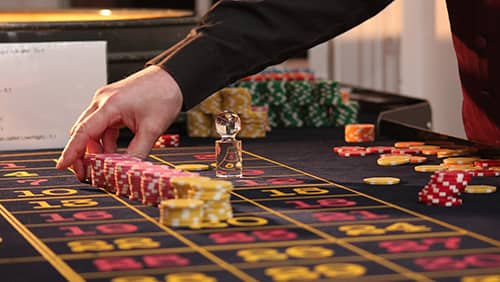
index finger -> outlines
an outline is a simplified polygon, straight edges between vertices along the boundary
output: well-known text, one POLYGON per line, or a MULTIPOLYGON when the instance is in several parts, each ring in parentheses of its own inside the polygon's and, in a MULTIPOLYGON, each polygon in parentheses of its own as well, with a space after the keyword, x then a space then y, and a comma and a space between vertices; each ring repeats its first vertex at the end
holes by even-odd
POLYGON ((106 129, 108 123, 105 111, 97 110, 82 121, 76 128, 73 134, 70 138, 62 154, 57 163, 56 168, 61 169, 69 167, 76 159, 80 158, 84 155, 87 143, 92 140, 94 140, 101 136, 106 129))

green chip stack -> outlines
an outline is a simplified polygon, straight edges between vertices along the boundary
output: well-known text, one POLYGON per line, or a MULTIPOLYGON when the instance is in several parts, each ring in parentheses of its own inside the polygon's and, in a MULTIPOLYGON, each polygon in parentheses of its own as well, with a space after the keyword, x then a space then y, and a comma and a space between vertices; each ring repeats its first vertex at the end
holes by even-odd
POLYGON ((316 80, 266 79, 253 80, 246 79, 235 84, 235 86, 247 88, 252 96, 253 105, 262 106, 269 106, 268 118, 270 127, 322 127, 341 126, 357 122, 359 103, 349 100, 350 89, 344 88, 340 91, 337 82, 326 80, 316 80))

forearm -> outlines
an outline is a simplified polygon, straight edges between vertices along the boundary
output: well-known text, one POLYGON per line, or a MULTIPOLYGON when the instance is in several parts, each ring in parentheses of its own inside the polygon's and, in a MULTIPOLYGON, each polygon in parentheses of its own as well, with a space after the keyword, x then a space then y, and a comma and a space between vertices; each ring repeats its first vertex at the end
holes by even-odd
POLYGON ((388 0, 259 0, 222 0, 205 16, 200 25, 183 40, 149 62, 161 66, 169 72, 177 82, 183 93, 185 105, 189 108, 195 105, 215 91, 242 77, 257 72, 270 65, 278 63, 301 51, 327 40, 355 26, 374 15, 392 1, 388 0))

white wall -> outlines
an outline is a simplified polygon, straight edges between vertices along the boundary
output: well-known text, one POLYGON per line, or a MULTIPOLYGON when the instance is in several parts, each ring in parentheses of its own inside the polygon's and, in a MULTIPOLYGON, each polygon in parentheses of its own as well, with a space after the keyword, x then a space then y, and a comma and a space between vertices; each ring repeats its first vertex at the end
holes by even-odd
POLYGON ((465 137, 461 116, 461 92, 455 55, 452 44, 446 8, 444 0, 426 1, 404 0, 397 0, 380 14, 359 26, 333 40, 333 48, 320 47, 312 50, 310 63, 312 68, 317 70, 320 76, 370 88, 399 93, 410 96, 423 98, 430 101, 433 112, 433 129, 438 132, 460 137, 465 137), (325 60, 329 62, 330 67, 324 65, 325 60))
POLYGON ((41 0, 43 1, 37 0, 0 0, 0 10, 8 10, 31 9, 52 9, 57 8, 64 7, 67 1, 61 0, 41 0))

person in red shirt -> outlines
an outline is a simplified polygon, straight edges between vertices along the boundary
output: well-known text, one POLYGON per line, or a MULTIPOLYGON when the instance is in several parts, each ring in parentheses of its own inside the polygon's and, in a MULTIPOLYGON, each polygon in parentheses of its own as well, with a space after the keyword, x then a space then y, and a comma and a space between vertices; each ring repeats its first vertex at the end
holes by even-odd
MULTIPOLYGON (((90 105, 81 115, 71 130, 69 140, 56 166, 61 169, 73 166, 79 178, 83 177, 82 158, 86 150, 93 152, 115 152, 119 127, 126 126, 136 134, 126 152, 141 158, 146 157, 156 139, 173 122, 183 106, 188 109, 196 105, 215 91, 241 78, 283 61, 297 53, 334 37, 372 17, 387 6, 391 0, 238 0, 221 0, 206 14, 199 25, 182 40, 150 61, 144 69, 122 80, 103 87, 97 91, 90 105)), ((500 0, 480 1, 451 1, 447 2, 463 90, 463 118, 468 139, 500 147, 500 81, 495 79, 500 73, 500 0)))

